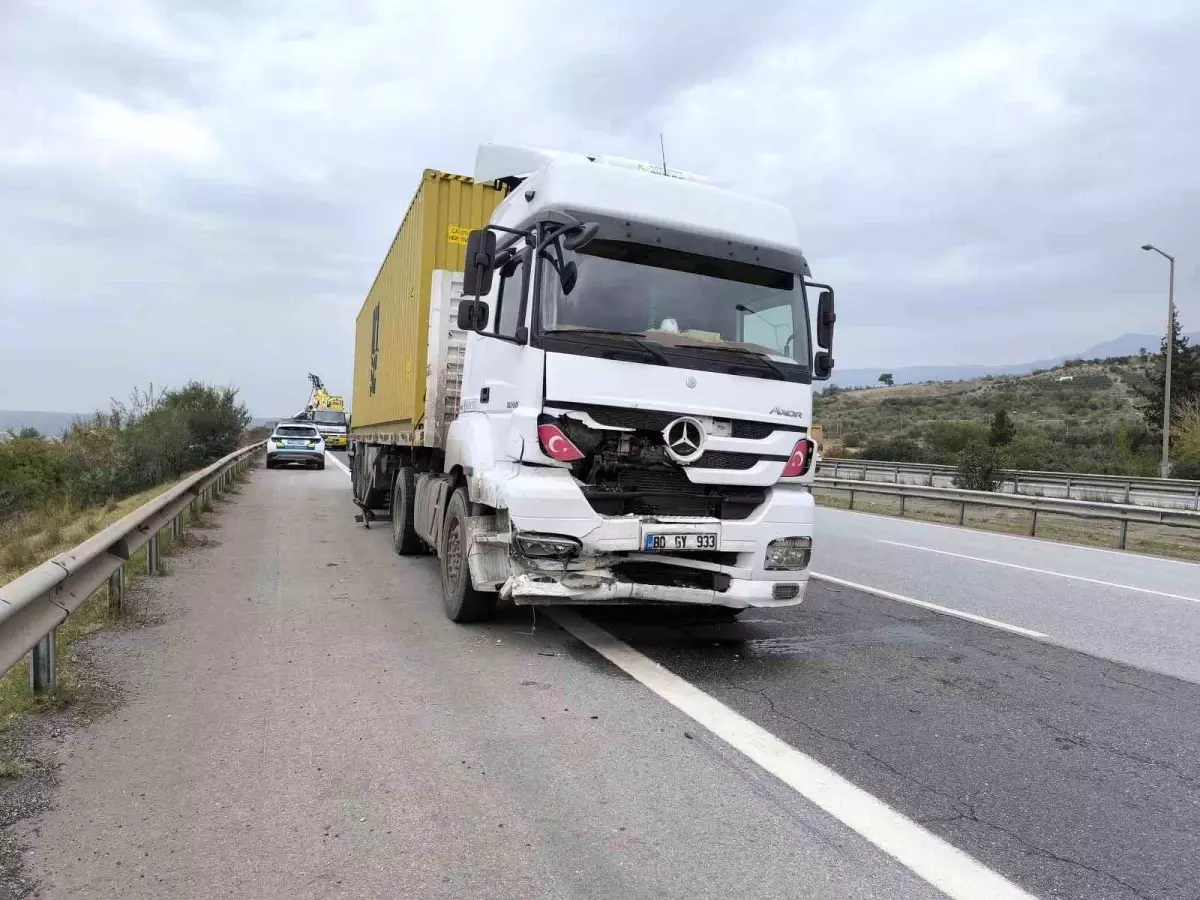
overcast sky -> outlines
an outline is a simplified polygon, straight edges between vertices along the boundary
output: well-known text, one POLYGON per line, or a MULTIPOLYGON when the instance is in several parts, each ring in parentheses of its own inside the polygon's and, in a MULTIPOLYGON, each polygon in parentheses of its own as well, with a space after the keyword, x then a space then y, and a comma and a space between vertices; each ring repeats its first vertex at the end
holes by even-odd
POLYGON ((662 130, 669 164, 787 204, 795 214, 814 275, 839 288, 838 363, 844 367, 1016 362, 1067 353, 1130 331, 1160 332, 1165 314, 1166 261, 1137 249, 1148 240, 1179 256, 1176 296, 1186 330, 1200 330, 1200 5, 1193 2, 984 2, 901 0, 745 4, 612 0, 600 4, 339 2, 242 3, 235 0, 5 0, 0 3, 0 408, 88 411, 149 382, 168 386, 192 378, 238 386, 256 415, 293 413, 306 398, 306 373, 319 372, 333 391, 350 392, 355 316, 424 167, 470 174, 478 143, 493 141, 656 159, 662 130))

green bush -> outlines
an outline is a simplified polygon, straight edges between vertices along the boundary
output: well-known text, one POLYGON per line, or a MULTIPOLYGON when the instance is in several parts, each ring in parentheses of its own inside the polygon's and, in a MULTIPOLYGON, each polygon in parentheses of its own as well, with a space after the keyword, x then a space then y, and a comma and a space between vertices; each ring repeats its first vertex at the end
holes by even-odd
POLYGON ((22 437, 0 445, 0 522, 25 510, 45 505, 65 492, 72 479, 72 462, 61 446, 47 442, 39 437, 22 437))
POLYGON ((0 525, 21 515, 57 502, 75 506, 97 505, 147 489, 224 456, 239 447, 250 417, 233 388, 218 388, 192 382, 177 390, 134 394, 129 405, 115 403, 108 413, 96 413, 91 419, 75 423, 59 442, 36 438, 19 438, 0 446, 0 525))
POLYGON ((890 441, 884 441, 874 440, 867 444, 860 455, 862 458, 881 461, 904 462, 924 462, 926 455, 922 449, 916 442, 903 438, 898 438, 890 441))
POLYGON ((954 421, 936 421, 929 424, 925 431, 925 444, 935 459, 942 458, 947 462, 956 455, 962 452, 969 444, 987 439, 988 429, 978 422, 966 420, 956 420, 954 421))
POLYGON ((1001 463, 999 454, 995 448, 986 443, 980 441, 971 443, 960 454, 957 473, 954 478, 954 485, 962 489, 991 492, 997 490, 1000 482, 1001 463))

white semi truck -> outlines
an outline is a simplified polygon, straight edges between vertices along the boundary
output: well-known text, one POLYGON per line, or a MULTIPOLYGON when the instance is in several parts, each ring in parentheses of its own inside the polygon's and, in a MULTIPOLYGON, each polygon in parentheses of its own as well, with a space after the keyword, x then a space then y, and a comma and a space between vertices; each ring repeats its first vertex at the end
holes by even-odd
POLYGON ((782 206, 712 186, 697 176, 622 159, 486 145, 480 148, 473 180, 428 170, 358 318, 351 455, 354 498, 367 522, 388 512, 397 553, 439 555, 445 613, 458 622, 484 619, 501 604, 681 604, 726 616, 750 607, 791 605, 803 600, 813 540, 812 381, 830 377, 835 300, 830 286, 812 282, 791 215, 782 206))

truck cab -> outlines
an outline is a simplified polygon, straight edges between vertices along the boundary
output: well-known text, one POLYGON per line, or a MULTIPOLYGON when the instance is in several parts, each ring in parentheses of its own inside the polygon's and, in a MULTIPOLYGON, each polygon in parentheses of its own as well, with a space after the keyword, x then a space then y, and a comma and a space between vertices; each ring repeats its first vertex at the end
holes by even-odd
POLYGON ((803 599, 814 536, 812 382, 831 375, 834 311, 832 288, 812 282, 790 213, 778 205, 709 185, 698 177, 627 160, 485 146, 477 157, 476 181, 502 182, 509 190, 485 228, 470 232, 454 324, 466 340, 458 412, 448 424, 440 453, 397 470, 391 505, 397 548, 433 547, 442 558, 443 600, 452 619, 485 617, 498 604, 668 603, 718 609, 732 615, 745 608, 796 604, 803 599))

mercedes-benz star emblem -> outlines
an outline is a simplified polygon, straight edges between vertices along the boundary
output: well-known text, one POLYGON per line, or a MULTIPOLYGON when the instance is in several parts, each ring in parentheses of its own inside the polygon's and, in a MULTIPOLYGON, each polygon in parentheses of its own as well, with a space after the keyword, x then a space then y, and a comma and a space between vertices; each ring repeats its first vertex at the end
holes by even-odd
POLYGON ((678 463, 686 465, 696 461, 703 454, 705 442, 705 432, 702 422, 692 417, 680 417, 670 422, 663 431, 667 454, 678 463))

